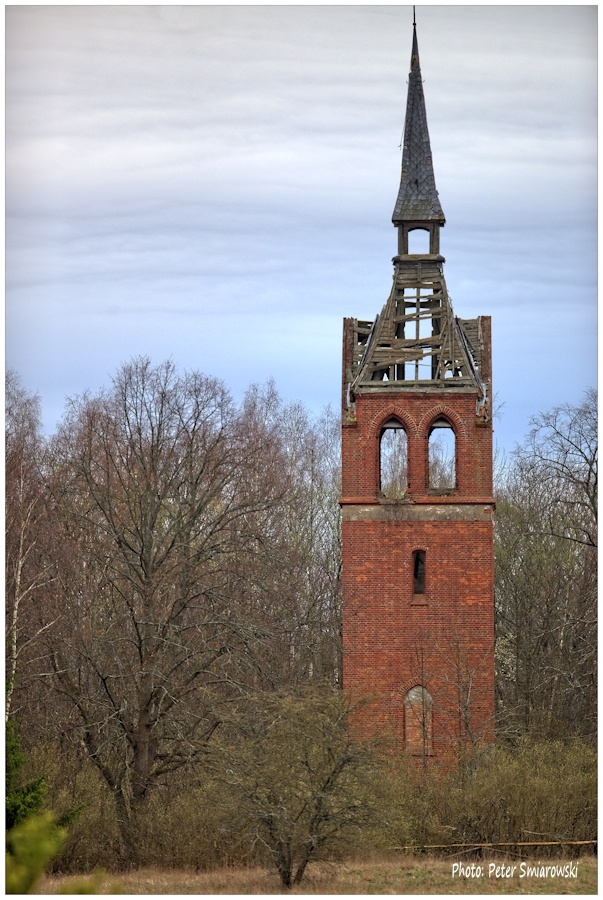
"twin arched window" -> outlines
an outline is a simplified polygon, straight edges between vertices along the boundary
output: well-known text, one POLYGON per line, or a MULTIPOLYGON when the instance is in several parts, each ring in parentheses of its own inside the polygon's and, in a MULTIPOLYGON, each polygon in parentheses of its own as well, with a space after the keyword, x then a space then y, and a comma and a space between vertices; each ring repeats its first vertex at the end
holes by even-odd
MULTIPOLYGON (((380 490, 387 499, 402 499, 408 490, 408 442, 405 429, 398 419, 392 417, 383 425, 380 440, 379 460, 380 490)), ((447 419, 440 417, 431 426, 428 438, 428 467, 429 471, 428 486, 430 490, 454 490, 456 486, 456 443, 455 434, 447 419)))

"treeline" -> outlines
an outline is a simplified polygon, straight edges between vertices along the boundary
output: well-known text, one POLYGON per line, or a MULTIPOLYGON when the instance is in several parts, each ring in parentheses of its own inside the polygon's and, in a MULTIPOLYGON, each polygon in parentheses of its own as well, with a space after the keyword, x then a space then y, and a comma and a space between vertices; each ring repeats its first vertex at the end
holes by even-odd
POLYGON ((534 417, 528 437, 496 475, 495 556, 497 731, 499 738, 509 740, 524 735, 541 738, 566 739, 573 736, 596 743, 597 666, 597 394, 590 389, 579 406, 562 405, 534 417))
POLYGON ((108 390, 72 400, 54 438, 44 442, 40 436, 38 400, 25 394, 13 375, 8 381, 7 426, 8 714, 20 718, 23 738, 28 747, 50 742, 67 755, 92 761, 115 803, 123 847, 131 847, 152 788, 198 760, 224 715, 223 706, 249 692, 291 689, 311 679, 340 680, 339 589, 340 571, 336 427, 332 415, 312 421, 302 405, 282 403, 273 386, 252 387, 238 407, 219 380, 196 373, 179 375, 171 362, 154 367, 144 358, 123 366, 108 390))
MULTIPOLYGON (((41 436, 39 398, 24 390, 16 374, 8 375, 6 409, 7 718, 19 722, 22 746, 30 756, 22 779, 47 777, 47 803, 60 815, 85 805, 62 857, 62 866, 86 866, 147 861, 200 865, 199 847, 204 846, 206 865, 212 856, 244 858, 268 852, 265 837, 241 827, 238 838, 228 824, 245 806, 215 764, 252 745, 254 721, 243 712, 259 702, 268 710, 277 696, 323 705, 341 690, 339 419, 329 408, 315 418, 300 404, 282 402, 273 384, 251 387, 240 404, 234 403, 222 381, 196 373, 179 374, 171 361, 155 367, 143 357, 121 367, 107 390, 72 399, 54 437, 41 436), (217 799, 235 796, 229 820, 217 799), (213 837, 202 840, 201 822, 213 837)), ((496 523, 497 708, 499 741, 512 748, 534 739, 593 741, 595 725, 596 545, 596 394, 588 391, 581 407, 561 407, 536 418, 527 441, 499 472, 496 523)), ((338 747, 346 747, 339 714, 338 747)), ((266 771, 277 763, 266 749, 266 771)), ((371 804, 358 799, 360 813, 371 804)), ((411 842, 420 833, 406 830, 411 842)))

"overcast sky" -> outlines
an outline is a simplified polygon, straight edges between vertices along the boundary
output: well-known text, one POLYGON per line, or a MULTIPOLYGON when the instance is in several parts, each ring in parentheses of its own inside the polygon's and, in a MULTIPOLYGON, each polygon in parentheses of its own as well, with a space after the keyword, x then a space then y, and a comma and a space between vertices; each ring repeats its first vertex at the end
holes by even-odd
MULTIPOLYGON (((391 217, 399 183, 403 125, 412 33, 412 6, 12 6, 7 8, 7 361, 42 398, 46 431, 53 432, 67 397, 106 384, 119 364, 139 353, 222 377, 237 398, 251 382, 274 378, 283 397, 302 400, 315 411, 340 399, 342 316, 373 319, 389 295, 397 243, 391 217)), ((493 316, 494 386, 504 410, 495 432, 499 444, 509 449, 526 433, 529 415, 562 402, 579 402, 584 388, 596 384, 596 6, 422 6, 417 7, 418 40, 437 186, 447 222, 441 237, 447 283, 456 315, 466 318, 486 313, 493 316)))

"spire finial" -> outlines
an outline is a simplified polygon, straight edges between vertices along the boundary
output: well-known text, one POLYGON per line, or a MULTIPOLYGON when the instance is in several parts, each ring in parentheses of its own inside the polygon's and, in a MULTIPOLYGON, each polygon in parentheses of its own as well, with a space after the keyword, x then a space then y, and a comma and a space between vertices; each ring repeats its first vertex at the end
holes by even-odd
POLYGON ((419 70, 419 63, 418 46, 416 26, 415 16, 414 13, 415 8, 413 5, 413 36, 411 57, 410 72, 412 73, 417 70, 419 70))

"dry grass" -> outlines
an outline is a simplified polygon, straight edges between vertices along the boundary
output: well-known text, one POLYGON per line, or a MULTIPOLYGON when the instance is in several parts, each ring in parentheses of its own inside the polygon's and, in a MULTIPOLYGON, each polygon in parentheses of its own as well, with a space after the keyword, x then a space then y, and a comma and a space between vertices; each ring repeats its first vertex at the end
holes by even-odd
MULTIPOLYGON (((149 868, 104 878, 101 890, 106 893, 137 894, 274 894, 286 893, 309 894, 597 894, 597 860, 593 857, 583 857, 577 862, 578 878, 550 878, 518 877, 519 870, 510 878, 487 877, 489 862, 503 863, 500 859, 478 861, 484 868, 484 876, 475 878, 452 877, 452 860, 423 857, 402 856, 395 858, 355 860, 344 863, 320 864, 310 867, 301 885, 289 892, 284 891, 277 876, 259 867, 237 867, 217 869, 205 872, 169 871, 149 868)), ((73 876, 45 878, 36 893, 47 894, 61 890, 68 892, 69 884, 79 879, 73 876)), ((506 860, 505 865, 518 865, 518 860, 506 860)), ((549 859, 542 864, 555 865, 549 859)), ((558 864, 565 865, 568 860, 563 860, 558 864)))

